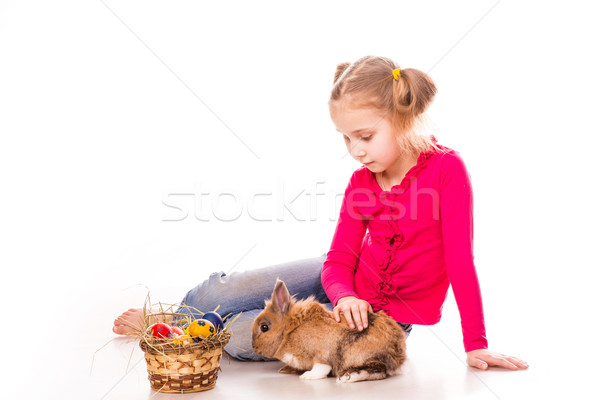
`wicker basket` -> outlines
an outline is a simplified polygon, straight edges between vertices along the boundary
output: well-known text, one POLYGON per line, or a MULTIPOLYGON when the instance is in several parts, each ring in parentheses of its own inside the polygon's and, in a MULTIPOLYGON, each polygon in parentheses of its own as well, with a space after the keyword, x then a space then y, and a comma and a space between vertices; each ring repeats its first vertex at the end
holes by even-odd
POLYGON ((209 339, 187 345, 177 346, 170 344, 151 345, 144 341, 140 341, 140 347, 145 353, 145 359, 147 363, 148 375, 153 390, 168 393, 185 393, 202 391, 212 389, 216 383, 223 348, 229 341, 231 334, 227 332, 223 332, 218 339, 209 339))

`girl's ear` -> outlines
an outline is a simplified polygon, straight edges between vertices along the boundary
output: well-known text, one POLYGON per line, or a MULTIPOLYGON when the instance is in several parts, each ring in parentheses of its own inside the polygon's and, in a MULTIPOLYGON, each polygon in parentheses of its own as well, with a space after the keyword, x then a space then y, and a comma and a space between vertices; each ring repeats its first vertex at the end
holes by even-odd
POLYGON ((286 286, 284 282, 278 279, 277 279, 274 290, 272 294, 271 303, 274 312, 278 314, 285 314, 289 311, 290 301, 290 295, 286 286))

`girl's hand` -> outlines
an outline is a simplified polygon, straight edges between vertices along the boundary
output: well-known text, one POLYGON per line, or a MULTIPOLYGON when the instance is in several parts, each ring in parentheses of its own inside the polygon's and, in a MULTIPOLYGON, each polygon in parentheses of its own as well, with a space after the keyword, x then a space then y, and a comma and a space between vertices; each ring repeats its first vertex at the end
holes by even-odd
POLYGON ((468 352, 467 353, 467 363, 469 366, 485 370, 490 366, 497 366, 513 370, 523 369, 527 369, 528 365, 526 362, 515 357, 493 352, 486 349, 478 349, 468 352))
POLYGON ((359 332, 368 327, 368 312, 374 312, 371 306, 367 301, 351 296, 345 297, 338 300, 336 307, 333 309, 334 317, 337 322, 341 322, 340 312, 342 312, 350 329, 355 329, 355 322, 359 332))

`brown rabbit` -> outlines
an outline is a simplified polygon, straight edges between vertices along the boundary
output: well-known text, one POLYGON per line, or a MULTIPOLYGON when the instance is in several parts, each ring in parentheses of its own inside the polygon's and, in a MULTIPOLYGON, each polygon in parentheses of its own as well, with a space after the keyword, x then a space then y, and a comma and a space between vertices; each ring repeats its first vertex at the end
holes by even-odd
POLYGON ((320 379, 330 375, 336 376, 338 382, 350 382, 381 379, 398 373, 406 354, 405 333, 393 319, 381 312, 368 314, 368 328, 362 331, 349 328, 344 317, 339 323, 334 320, 333 313, 312 298, 298 301, 291 297, 284 283, 278 279, 270 301, 266 301, 266 308, 254 321, 252 336, 252 345, 255 353, 280 360, 287 364, 279 372, 284 373, 302 373, 300 379, 320 379))

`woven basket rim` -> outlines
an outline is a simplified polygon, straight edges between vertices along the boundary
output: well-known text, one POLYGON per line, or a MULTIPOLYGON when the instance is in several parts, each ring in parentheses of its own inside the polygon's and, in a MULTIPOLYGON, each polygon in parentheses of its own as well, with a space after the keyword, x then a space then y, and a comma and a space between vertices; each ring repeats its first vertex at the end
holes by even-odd
POLYGON ((142 350, 151 354, 165 354, 167 353, 172 354, 174 353, 179 355, 182 354, 194 352, 198 350, 211 350, 220 347, 224 347, 229 341, 231 336, 231 332, 223 332, 218 340, 208 338, 192 344, 176 345, 171 342, 149 344, 149 343, 143 340, 139 340, 139 345, 142 350))

